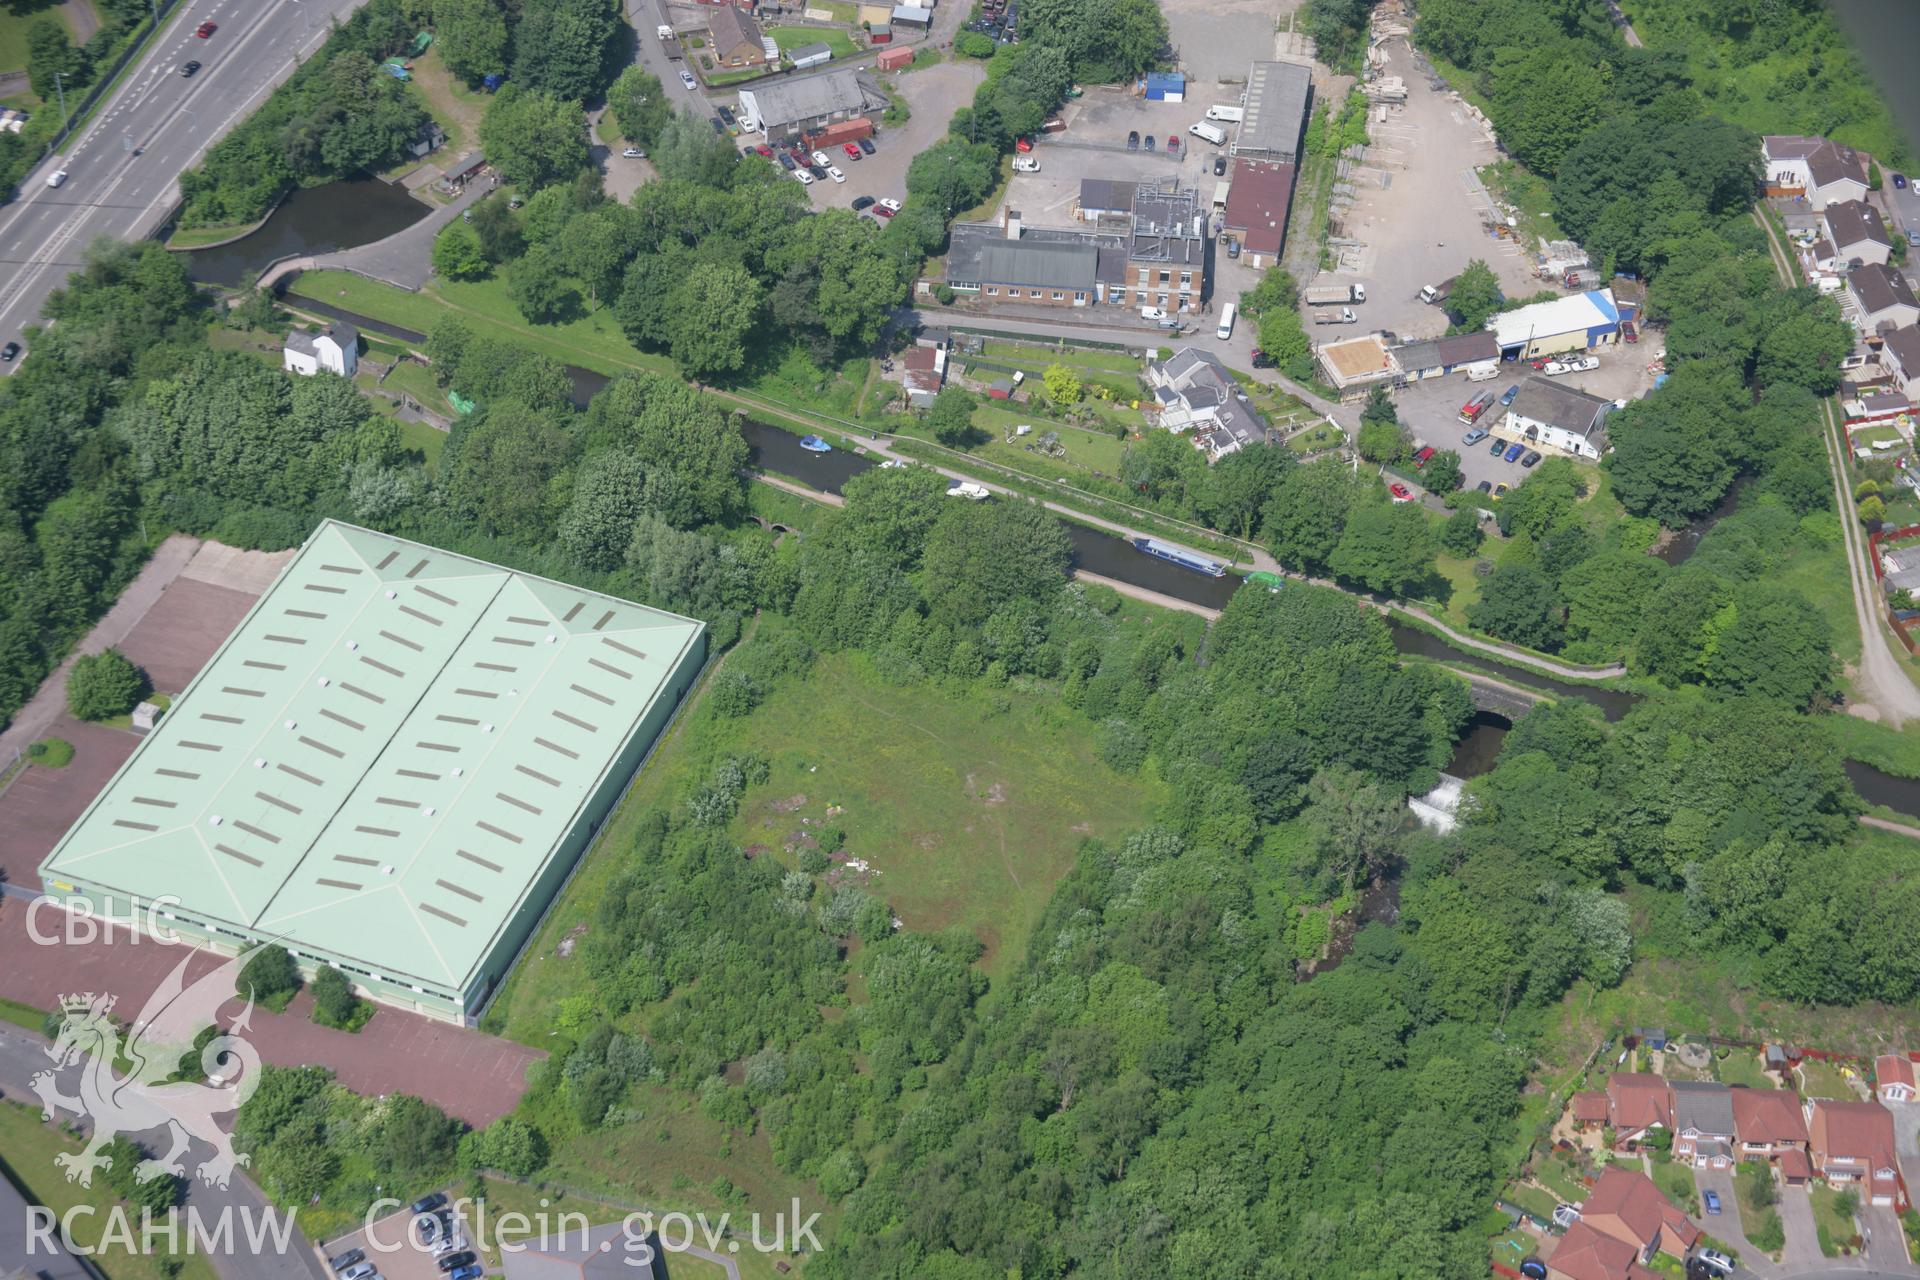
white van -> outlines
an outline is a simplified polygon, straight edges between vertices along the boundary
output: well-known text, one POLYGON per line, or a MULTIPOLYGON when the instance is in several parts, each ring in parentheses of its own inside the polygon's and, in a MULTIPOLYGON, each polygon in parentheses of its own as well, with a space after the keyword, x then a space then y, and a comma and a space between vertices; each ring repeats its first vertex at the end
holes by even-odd
POLYGON ((1229 339, 1232 334, 1237 314, 1237 304, 1230 302, 1224 306, 1216 332, 1216 337, 1221 340, 1229 339))
POLYGON ((1244 121, 1244 108, 1240 106, 1225 106, 1215 105, 1208 108, 1204 117, 1210 121, 1238 123, 1244 121))
POLYGON ((1224 145, 1226 139, 1226 134, 1218 125, 1201 122, 1190 126, 1189 133, 1211 143, 1216 146, 1224 145))

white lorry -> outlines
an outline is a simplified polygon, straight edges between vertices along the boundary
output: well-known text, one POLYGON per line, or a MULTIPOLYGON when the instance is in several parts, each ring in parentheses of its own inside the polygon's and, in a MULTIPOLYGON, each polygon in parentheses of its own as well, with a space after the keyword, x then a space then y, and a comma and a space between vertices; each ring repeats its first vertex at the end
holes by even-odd
POLYGON ((1365 284, 1352 284, 1310 286, 1301 295, 1309 306, 1321 306, 1354 303, 1364 303, 1366 299, 1365 284))
POLYGON ((1209 121, 1233 123, 1243 122, 1245 112, 1242 106, 1234 106, 1217 105, 1209 106, 1204 117, 1209 121))
POLYGON ((1358 322, 1356 314, 1349 307, 1342 307, 1335 310, 1316 311, 1312 315, 1313 324, 1318 325, 1351 324, 1358 322))

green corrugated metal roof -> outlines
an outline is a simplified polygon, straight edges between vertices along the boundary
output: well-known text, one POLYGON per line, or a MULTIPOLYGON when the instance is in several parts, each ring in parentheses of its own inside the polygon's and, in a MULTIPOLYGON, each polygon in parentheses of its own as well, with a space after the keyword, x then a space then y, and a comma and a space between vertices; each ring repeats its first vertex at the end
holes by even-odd
POLYGON ((149 900, 173 894, 181 914, 233 924, 362 961, 372 971, 460 991, 646 713, 688 656, 702 626, 697 621, 330 521, 320 527, 184 694, 42 865, 46 880, 78 879, 149 900))

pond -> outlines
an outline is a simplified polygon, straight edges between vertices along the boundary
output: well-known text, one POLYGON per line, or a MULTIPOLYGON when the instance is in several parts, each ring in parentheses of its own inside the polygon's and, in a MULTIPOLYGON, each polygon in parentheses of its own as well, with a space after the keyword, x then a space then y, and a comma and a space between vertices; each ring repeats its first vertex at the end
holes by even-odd
POLYGON ((231 243, 186 252, 189 272, 199 282, 232 287, 249 283, 272 262, 288 256, 325 253, 372 243, 403 230, 432 212, 431 206, 407 193, 401 186, 369 177, 357 177, 292 191, 258 229, 231 243))
POLYGON ((1463 780, 1478 777, 1492 768, 1513 725, 1510 719, 1495 712, 1476 711, 1469 721, 1466 731, 1456 743, 1453 754, 1443 772, 1463 780))

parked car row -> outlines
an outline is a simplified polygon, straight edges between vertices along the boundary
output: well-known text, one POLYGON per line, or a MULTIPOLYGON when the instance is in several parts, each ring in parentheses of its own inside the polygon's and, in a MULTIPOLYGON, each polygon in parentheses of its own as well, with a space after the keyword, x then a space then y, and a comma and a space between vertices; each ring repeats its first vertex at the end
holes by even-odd
POLYGON ((1529 363, 1531 368, 1548 376, 1558 376, 1570 373, 1590 371, 1599 367, 1600 362, 1598 357, 1589 355, 1555 358, 1536 358, 1529 363))
MULTIPOLYGON (((1129 152, 1138 151, 1152 152, 1156 150, 1156 140, 1153 134, 1145 135, 1143 144, 1141 134, 1137 130, 1129 132, 1126 141, 1126 148, 1129 152)), ((1171 155, 1179 155, 1182 146, 1178 135, 1168 135, 1165 140, 1165 151, 1171 155)))
MULTIPOLYGON (((833 157, 823 150, 806 151, 797 144, 777 149, 764 143, 742 146, 742 156, 759 156, 779 164, 804 185, 810 185, 817 181, 843 183, 847 180, 845 172, 838 167, 833 157)), ((842 144, 841 151, 851 161, 857 161, 877 150, 868 138, 842 144)))

